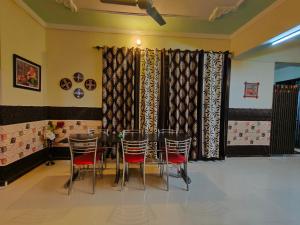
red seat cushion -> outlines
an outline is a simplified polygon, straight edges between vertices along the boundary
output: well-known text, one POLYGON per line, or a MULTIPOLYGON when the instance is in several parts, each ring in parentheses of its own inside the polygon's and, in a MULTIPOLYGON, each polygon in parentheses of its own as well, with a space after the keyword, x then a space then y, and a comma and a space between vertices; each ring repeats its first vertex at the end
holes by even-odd
POLYGON ((140 163, 144 162, 144 155, 142 154, 125 154, 125 161, 129 163, 140 163))
MULTIPOLYGON (((94 163, 94 153, 85 153, 87 154, 83 154, 75 157, 74 160, 74 164, 77 165, 90 165, 94 163)), ((96 161, 98 161, 100 157, 99 158, 99 154, 97 154, 96 159, 96 161)))
MULTIPOLYGON (((186 158, 185 156, 181 154, 169 153, 168 156, 168 162, 176 164, 186 163, 186 158)), ((166 161, 166 157, 164 153, 163 157, 166 161)))

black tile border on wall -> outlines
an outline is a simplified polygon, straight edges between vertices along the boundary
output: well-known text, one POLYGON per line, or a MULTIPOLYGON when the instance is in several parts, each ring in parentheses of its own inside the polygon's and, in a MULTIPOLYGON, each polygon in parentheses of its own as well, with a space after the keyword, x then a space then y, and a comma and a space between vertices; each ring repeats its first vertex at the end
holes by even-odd
POLYGON ((47 109, 46 107, 38 106, 7 106, 4 105, 0 106, 0 125, 8 125, 12 124, 29 122, 45 120, 47 117, 47 109))
POLYGON ((45 163, 47 159, 47 149, 43 149, 21 159, 10 164, 6 166, 1 166, 0 169, 0 186, 5 186, 18 178, 22 176, 31 170, 35 168, 43 163, 45 163))
POLYGON ((243 108, 229 108, 228 119, 228 120, 233 121, 271 121, 272 115, 272 109, 261 109, 243 108))
POLYGON ((47 109, 47 119, 52 120, 98 120, 102 120, 102 108, 82 107, 56 107, 48 106, 47 109))
MULTIPOLYGON (((271 123, 272 117, 272 109, 263 109, 243 108, 229 108, 228 117, 228 121, 270 121, 271 123)), ((264 146, 244 145, 226 145, 226 156, 229 157, 251 156, 269 156, 270 154, 270 146, 264 146)))
POLYGON ((242 146, 227 146, 226 152, 226 156, 229 157, 254 156, 270 156, 270 147, 268 146, 256 146, 248 145, 244 145, 242 146))
POLYGON ((44 120, 102 120, 102 108, 82 107, 68 107, 36 106, 8 106, 2 105, 0 108, 0 125, 7 125, 19 123, 23 123, 44 120))

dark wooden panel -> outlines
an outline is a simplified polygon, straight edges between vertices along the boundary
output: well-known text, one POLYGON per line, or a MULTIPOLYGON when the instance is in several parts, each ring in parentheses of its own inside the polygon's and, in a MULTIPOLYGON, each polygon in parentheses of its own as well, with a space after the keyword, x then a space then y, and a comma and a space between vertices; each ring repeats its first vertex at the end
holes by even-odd
POLYGON ((249 109, 243 108, 229 108, 228 119, 228 120, 239 121, 271 121, 272 115, 272 109, 255 109, 247 108, 249 109))
POLYGON ((231 157, 248 156, 268 156, 270 155, 269 151, 270 147, 268 146, 256 146, 246 145, 244 146, 227 146, 227 150, 226 155, 227 157, 231 157))
POLYGON ((43 163, 46 162, 47 156, 47 149, 46 149, 39 151, 19 160, 10 164, 9 165, 0 167, 0 186, 4 186, 6 182, 8 184, 12 182, 26 173, 43 163))
POLYGON ((47 108, 43 107, 35 106, 7 106, 3 105, 1 106, 0 107, 0 125, 6 125, 20 123, 21 123, 44 120, 47 118, 47 108))
POLYGON ((68 147, 54 147, 51 149, 51 153, 53 157, 53 159, 58 160, 69 160, 70 158, 70 151, 68 147))
POLYGON ((102 110, 101 108, 81 107, 52 107, 48 106, 47 109, 47 115, 48 113, 47 119, 52 120, 102 120, 102 110))
POLYGON ((12 124, 30 122, 50 119, 51 120, 102 120, 102 108, 80 107, 51 107, 47 106, 43 107, 35 106, 8 106, 2 105, 0 108, 0 125, 8 125, 12 124))
POLYGON ((271 141, 271 155, 282 154, 294 154, 295 142, 296 121, 297 111, 297 105, 298 99, 299 87, 292 85, 275 85, 273 93, 273 111, 272 118, 271 141))

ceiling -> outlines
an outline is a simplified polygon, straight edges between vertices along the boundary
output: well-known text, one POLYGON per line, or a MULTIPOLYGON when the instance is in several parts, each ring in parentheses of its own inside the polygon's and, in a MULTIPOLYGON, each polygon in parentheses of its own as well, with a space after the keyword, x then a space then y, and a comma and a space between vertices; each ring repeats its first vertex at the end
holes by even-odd
MULTIPOLYGON (((203 20, 208 20, 210 15, 216 7, 230 7, 235 5, 241 0, 179 0, 153 0, 153 4, 159 11, 163 15, 173 16, 194 17, 203 20)), ((145 12, 137 7, 116 5, 114 4, 106 4, 99 1, 101 0, 75 0, 76 4, 77 4, 78 8, 83 9, 96 10, 106 12, 119 12, 124 13, 145 14, 145 12)))
MULTIPOLYGON (((250 60, 264 62, 270 62, 275 63, 273 62, 290 63, 287 66, 299 64, 300 62, 300 37, 296 37, 286 42, 273 46, 269 44, 265 44, 255 48, 245 53, 244 53, 234 59, 246 60, 250 60)), ((284 64, 279 64, 279 66, 284 66, 284 64)))
POLYGON ((77 5, 79 9, 77 13, 72 12, 61 4, 57 4, 55 0, 23 0, 34 12, 48 24, 53 25, 67 25, 91 28, 98 28, 104 30, 128 30, 146 32, 174 33, 203 34, 229 35, 233 33, 277 0, 247 0, 236 10, 219 18, 212 22, 207 20, 216 7, 233 6, 239 1, 237 0, 154 0, 154 6, 163 14, 167 24, 163 26, 157 25, 150 17, 145 15, 144 12, 139 10, 138 7, 122 6, 101 3, 100 0, 73 0, 77 5))

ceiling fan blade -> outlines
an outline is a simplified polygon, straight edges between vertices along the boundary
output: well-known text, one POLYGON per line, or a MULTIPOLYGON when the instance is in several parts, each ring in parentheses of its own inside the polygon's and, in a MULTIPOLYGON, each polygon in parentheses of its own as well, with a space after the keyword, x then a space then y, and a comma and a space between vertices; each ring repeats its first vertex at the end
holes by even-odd
POLYGON ((155 7, 150 7, 146 9, 147 14, 150 16, 161 26, 166 24, 166 21, 164 19, 156 9, 155 7))
POLYGON ((114 4, 125 5, 132 6, 136 6, 137 4, 137 0, 99 0, 104 3, 114 4))

